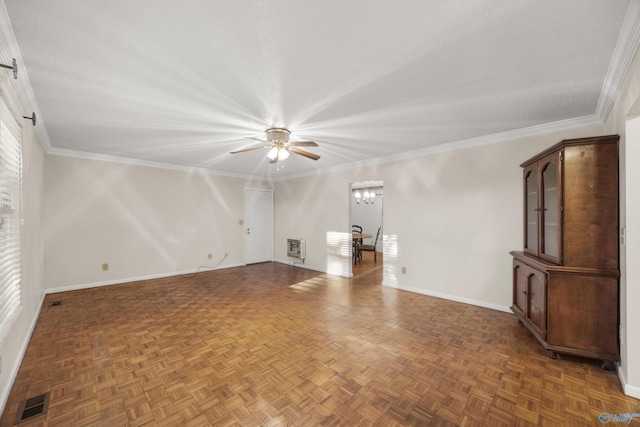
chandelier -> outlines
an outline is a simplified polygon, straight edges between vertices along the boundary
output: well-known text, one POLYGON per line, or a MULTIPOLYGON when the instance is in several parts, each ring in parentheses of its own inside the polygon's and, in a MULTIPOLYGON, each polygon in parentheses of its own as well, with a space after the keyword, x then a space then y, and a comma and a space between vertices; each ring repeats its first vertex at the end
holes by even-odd
POLYGON ((377 195, 383 195, 381 194, 376 194, 376 190, 383 188, 381 187, 373 187, 375 188, 353 189, 353 195, 356 200, 356 204, 361 204, 362 201, 366 204, 373 204, 377 195))

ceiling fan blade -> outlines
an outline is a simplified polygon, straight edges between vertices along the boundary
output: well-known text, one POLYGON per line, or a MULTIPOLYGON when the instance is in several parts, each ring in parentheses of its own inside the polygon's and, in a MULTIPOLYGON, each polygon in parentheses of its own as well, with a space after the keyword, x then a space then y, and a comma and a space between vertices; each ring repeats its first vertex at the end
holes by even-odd
POLYGON ((317 147, 318 145, 318 144, 312 141, 297 141, 295 142, 291 142, 290 141, 289 146, 310 146, 317 147))
POLYGON ((271 146, 261 146, 259 147, 254 147, 246 149, 238 150, 230 152, 229 154, 234 154, 251 151, 265 148, 269 148, 271 146))
POLYGON ((250 139, 261 142, 267 144, 270 142, 257 138, 253 137, 246 137, 244 138, 250 139))
POLYGON ((296 154, 309 158, 313 160, 317 160, 321 157, 317 155, 309 152, 293 148, 289 148, 289 151, 296 154))

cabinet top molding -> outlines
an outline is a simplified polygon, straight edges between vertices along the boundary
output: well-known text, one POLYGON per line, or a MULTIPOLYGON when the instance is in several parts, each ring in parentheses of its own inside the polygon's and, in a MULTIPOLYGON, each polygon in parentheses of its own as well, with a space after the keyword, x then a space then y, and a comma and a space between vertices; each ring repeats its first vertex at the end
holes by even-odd
POLYGON ((561 148, 572 146, 591 144, 598 143, 602 144, 613 143, 618 143, 619 139, 619 135, 608 135, 604 136, 590 137, 583 138, 567 139, 563 140, 556 144, 539 153, 535 156, 527 160, 520 165, 521 167, 525 167, 535 162, 549 154, 556 151, 561 148))
POLYGON ((517 259, 538 269, 549 273, 588 276, 593 276, 615 278, 619 278, 620 274, 619 270, 613 269, 589 268, 564 266, 555 264, 534 256, 525 253, 521 251, 511 251, 510 254, 513 258, 517 259))

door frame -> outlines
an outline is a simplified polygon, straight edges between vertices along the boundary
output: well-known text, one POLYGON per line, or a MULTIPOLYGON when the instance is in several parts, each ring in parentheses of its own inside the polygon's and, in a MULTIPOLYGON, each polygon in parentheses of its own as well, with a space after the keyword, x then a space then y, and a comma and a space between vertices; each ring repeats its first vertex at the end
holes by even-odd
MULTIPOLYGON (((363 188, 380 186, 384 189, 384 179, 378 179, 376 180, 367 180, 352 182, 348 183, 348 228, 347 228, 349 237, 350 237, 353 223, 353 211, 352 206, 353 200, 353 190, 356 188, 363 188)), ((382 205, 380 222, 379 226, 382 227, 382 231, 384 231, 384 195, 379 202, 382 205)), ((381 245, 381 252, 383 255, 381 262, 384 266, 384 233, 379 236, 379 241, 381 245)), ((353 261, 350 257, 348 272, 348 277, 353 277, 353 261)))

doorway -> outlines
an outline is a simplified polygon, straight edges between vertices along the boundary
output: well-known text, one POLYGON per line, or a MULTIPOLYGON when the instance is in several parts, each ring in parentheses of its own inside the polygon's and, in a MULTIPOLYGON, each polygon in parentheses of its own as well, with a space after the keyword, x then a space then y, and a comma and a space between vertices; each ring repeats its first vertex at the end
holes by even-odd
POLYGON ((273 260, 273 234, 274 226, 273 221, 274 217, 273 196, 273 191, 268 189, 261 189, 245 188, 244 203, 244 222, 245 264, 252 264, 264 262, 269 262, 273 260))
POLYGON ((383 206, 384 194, 383 181, 365 181, 351 184, 349 219, 349 227, 356 225, 362 227, 362 233, 371 237, 362 239, 362 244, 367 245, 375 245, 374 251, 361 251, 362 257, 356 260, 352 260, 352 274, 355 276, 366 273, 374 269, 381 268, 383 263, 383 206), (378 229, 380 229, 377 241, 376 236, 378 233, 378 229))

